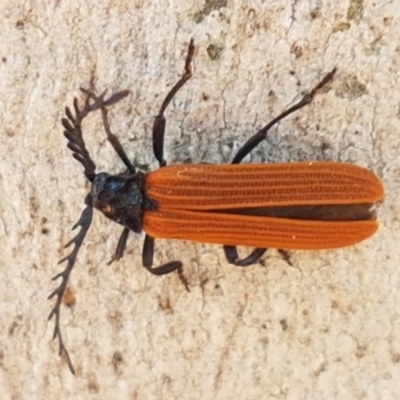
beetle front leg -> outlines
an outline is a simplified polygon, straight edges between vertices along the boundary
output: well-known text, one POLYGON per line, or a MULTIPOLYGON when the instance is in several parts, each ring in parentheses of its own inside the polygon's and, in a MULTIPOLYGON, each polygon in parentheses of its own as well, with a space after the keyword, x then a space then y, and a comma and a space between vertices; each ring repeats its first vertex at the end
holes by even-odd
POLYGON ((192 76, 192 71, 191 64, 193 59, 194 53, 194 41, 195 40, 191 39, 188 48, 185 64, 184 73, 180 80, 177 82, 167 95, 163 102, 158 114, 155 118, 153 126, 153 151, 156 158, 159 163, 160 167, 166 166, 166 162, 164 159, 164 139, 166 123, 166 120, 164 116, 164 112, 171 101, 172 101, 176 94, 192 76))
POLYGON ((118 243, 114 254, 108 264, 109 265, 123 257, 124 251, 125 250, 128 237, 129 237, 130 229, 125 227, 122 232, 118 241, 118 243))
POLYGON ((135 168, 129 159, 125 151, 118 138, 112 132, 108 120, 108 115, 107 106, 114 104, 124 98, 129 94, 129 90, 124 90, 113 94, 108 100, 104 100, 105 91, 99 96, 97 96, 92 92, 81 87, 81 91, 87 95, 87 97, 95 101, 95 104, 98 103, 101 109, 103 124, 107 137, 107 139, 110 143, 120 158, 126 166, 130 174, 131 173, 135 173, 135 168))
POLYGON ((187 291, 189 291, 189 285, 188 281, 183 272, 183 265, 181 261, 174 260, 161 265, 157 267, 153 267, 154 247, 154 238, 146 234, 142 254, 142 262, 144 267, 151 273, 158 276, 168 274, 172 272, 177 271, 179 278, 184 285, 187 291))

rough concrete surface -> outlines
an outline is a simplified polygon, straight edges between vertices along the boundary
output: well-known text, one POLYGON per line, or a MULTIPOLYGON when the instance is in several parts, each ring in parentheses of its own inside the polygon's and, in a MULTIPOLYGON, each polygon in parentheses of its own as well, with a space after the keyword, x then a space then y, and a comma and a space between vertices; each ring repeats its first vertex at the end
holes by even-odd
MULTIPOLYGON (((400 9, 395 1, 348 0, 210 1, 105 1, 98 4, 82 1, 12 2, 0 0, 0 194, 0 381, 1 399, 397 399, 400 392, 400 229, 400 120, 400 9), (154 278, 141 265, 142 235, 131 235, 124 259, 107 266, 122 228, 96 212, 69 283, 75 305, 62 307, 62 331, 77 373, 73 377, 52 338, 54 322, 46 320, 54 302, 46 299, 58 284, 50 279, 64 267, 56 263, 69 252, 62 247, 73 237, 72 227, 80 215, 89 185, 67 147, 60 122, 65 105, 71 105, 75 95, 82 101, 81 86, 98 91, 130 89, 130 96, 109 109, 112 128, 136 164, 158 168, 151 149, 151 127, 163 97, 181 75, 189 38, 195 38, 196 50, 193 79, 180 91, 167 113, 166 159, 170 162, 228 162, 248 137, 284 109, 295 102, 333 67, 339 68, 334 80, 310 105, 278 125, 246 161, 334 160, 354 163, 370 168, 381 178, 387 192, 383 203, 378 205, 379 230, 374 236, 357 246, 329 251, 292 251, 290 266, 276 250, 270 249, 259 264, 241 269, 227 264, 220 246, 161 240, 156 243, 157 263, 176 258, 183 259, 191 290, 187 293, 176 274, 154 278)), ((105 139, 99 113, 85 120, 85 140, 99 171, 120 172, 124 167, 105 139)))

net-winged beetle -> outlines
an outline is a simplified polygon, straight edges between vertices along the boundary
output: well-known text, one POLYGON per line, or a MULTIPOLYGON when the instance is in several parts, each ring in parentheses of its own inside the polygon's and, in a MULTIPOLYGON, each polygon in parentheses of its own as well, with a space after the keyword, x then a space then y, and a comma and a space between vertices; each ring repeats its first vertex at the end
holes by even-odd
POLYGON ((331 81, 335 73, 335 68, 317 85, 297 103, 282 113, 251 137, 238 151, 231 164, 222 165, 200 164, 167 166, 163 155, 166 120, 163 113, 176 94, 192 76, 191 64, 194 54, 193 38, 189 44, 183 76, 168 93, 154 121, 153 130, 153 152, 160 166, 158 170, 146 174, 136 170, 115 135, 111 132, 107 117, 107 108, 129 95, 127 90, 116 93, 105 99, 105 92, 98 96, 84 89, 86 100, 83 108, 79 108, 77 98, 73 103, 73 111, 66 107, 62 125, 73 157, 81 163, 86 177, 93 184, 85 199, 86 206, 74 228, 80 227, 80 231, 66 246, 74 245, 71 253, 60 262, 68 261, 66 268, 52 279, 61 279, 61 283, 48 298, 56 297, 56 302, 49 316, 55 318, 54 338, 58 337, 60 354, 64 354, 72 374, 74 369, 63 340, 60 328, 60 309, 71 271, 92 219, 93 208, 97 209, 110 219, 122 225, 123 229, 112 260, 122 258, 130 231, 146 233, 142 255, 143 266, 153 275, 162 275, 177 271, 185 284, 181 261, 174 260, 153 268, 154 238, 168 238, 222 244, 227 261, 238 266, 246 266, 256 263, 269 247, 280 249, 328 249, 352 245, 371 236, 377 229, 376 215, 372 205, 383 198, 383 186, 372 171, 355 165, 335 162, 301 162, 270 164, 239 164, 265 138, 269 129, 290 114, 310 103, 318 91, 331 81), (96 166, 89 154, 82 135, 81 122, 88 114, 100 109, 107 138, 126 167, 126 172, 114 175, 103 172, 96 174, 96 166), (238 258, 237 245, 256 247, 246 258, 238 258))

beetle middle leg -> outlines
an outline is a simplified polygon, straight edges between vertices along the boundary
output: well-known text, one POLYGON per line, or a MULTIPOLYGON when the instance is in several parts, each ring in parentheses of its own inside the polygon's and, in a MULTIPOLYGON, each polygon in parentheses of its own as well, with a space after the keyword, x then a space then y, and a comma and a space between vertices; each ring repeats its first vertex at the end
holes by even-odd
MULTIPOLYGON (((256 147, 265 139, 270 128, 271 128, 284 118, 307 105, 307 104, 311 103, 318 91, 331 81, 336 71, 335 67, 331 72, 326 75, 318 85, 317 85, 297 103, 279 115, 246 141, 246 142, 238 151, 233 159, 232 164, 238 164, 256 147)), ((265 252, 268 249, 262 248, 257 248, 250 253, 251 254, 243 259, 239 259, 236 246, 229 246, 225 245, 223 247, 226 259, 230 263, 239 266, 247 266, 256 263, 265 252)))
POLYGON ((189 284, 187 279, 183 273, 183 265, 181 261, 174 260, 161 265, 157 267, 153 267, 154 245, 155 239, 152 237, 146 234, 142 252, 142 262, 144 267, 151 273, 155 275, 163 275, 168 274, 177 270, 179 278, 184 285, 187 291, 189 291, 189 284))

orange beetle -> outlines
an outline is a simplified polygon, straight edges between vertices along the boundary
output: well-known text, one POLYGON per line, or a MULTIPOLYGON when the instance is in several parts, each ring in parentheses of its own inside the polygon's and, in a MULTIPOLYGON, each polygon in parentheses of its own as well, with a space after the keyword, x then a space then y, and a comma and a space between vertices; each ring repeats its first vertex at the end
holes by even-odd
POLYGON ((224 165, 197 164, 167 166, 163 156, 165 125, 164 111, 178 91, 192 76, 191 64, 194 54, 194 43, 191 39, 186 59, 184 74, 167 95, 153 124, 153 150, 161 168, 147 174, 137 171, 130 161, 116 136, 111 133, 107 117, 107 107, 127 96, 129 91, 118 92, 105 101, 104 94, 97 96, 86 90, 82 90, 87 96, 84 107, 80 109, 76 98, 74 102, 74 115, 68 107, 62 122, 65 129, 64 133, 74 157, 83 165, 86 177, 92 184, 91 192, 85 197, 86 206, 74 228, 81 226, 80 232, 66 245, 74 245, 72 252, 60 262, 67 261, 67 267, 52 279, 62 278, 60 285, 48 298, 56 296, 57 301, 48 318, 55 317, 54 338, 58 336, 60 353, 66 356, 70 371, 74 371, 68 352, 64 345, 60 328, 60 307, 77 254, 91 223, 93 208, 100 210, 106 216, 124 227, 111 262, 122 257, 130 231, 146 233, 142 255, 144 268, 157 276, 177 271, 187 287, 180 261, 171 261, 153 268, 154 238, 183 239, 224 245, 224 251, 228 262, 240 266, 246 266, 257 262, 268 247, 280 249, 329 249, 352 245, 370 237, 378 229, 373 204, 383 198, 383 187, 376 175, 369 170, 355 165, 335 162, 303 162, 272 164, 239 164, 265 138, 269 129, 283 118, 310 103, 318 91, 332 79, 335 69, 325 76, 323 80, 297 103, 274 119, 246 142, 234 157, 232 164, 224 165), (122 174, 95 173, 96 167, 87 150, 82 135, 81 122, 91 111, 101 110, 107 138, 127 168, 122 174), (237 244, 256 248, 246 257, 240 260, 236 249, 237 244))

